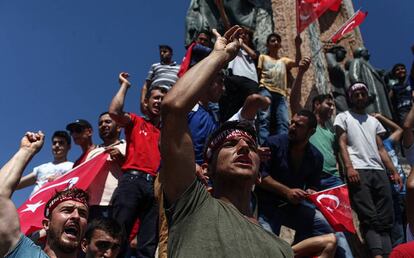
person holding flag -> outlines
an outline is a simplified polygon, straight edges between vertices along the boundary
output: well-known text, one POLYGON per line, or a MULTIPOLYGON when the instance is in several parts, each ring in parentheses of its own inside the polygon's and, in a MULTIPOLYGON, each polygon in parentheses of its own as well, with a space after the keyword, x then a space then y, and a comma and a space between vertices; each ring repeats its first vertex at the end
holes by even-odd
POLYGON ((42 147, 44 140, 44 134, 40 131, 36 133, 27 132, 21 141, 19 150, 16 153, 0 170, 0 203, 0 237, 1 241, 0 248, 0 256, 9 258, 20 257, 30 258, 39 257, 45 258, 52 257, 76 258, 80 247, 81 240, 86 229, 88 212, 88 196, 86 192, 77 188, 73 188, 58 192, 46 203, 43 222, 43 226, 47 233, 47 237, 44 251, 38 246, 20 232, 20 224, 18 215, 15 207, 10 198, 16 188, 19 181, 26 166, 33 157, 42 147))

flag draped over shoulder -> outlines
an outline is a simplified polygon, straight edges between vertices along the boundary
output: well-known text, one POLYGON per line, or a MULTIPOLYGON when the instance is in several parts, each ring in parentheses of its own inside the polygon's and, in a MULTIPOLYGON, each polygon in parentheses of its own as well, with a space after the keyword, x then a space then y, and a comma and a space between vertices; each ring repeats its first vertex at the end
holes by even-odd
POLYGON ((189 46, 184 57, 180 66, 180 68, 177 75, 179 78, 183 76, 185 73, 190 67, 191 62, 192 50, 196 43, 194 42, 189 45, 189 46))
POLYGON ((45 205, 48 201, 57 191, 61 191, 69 188, 76 187, 85 190, 94 182, 98 175, 106 176, 107 174, 101 172, 108 171, 108 160, 107 162, 108 154, 106 153, 101 153, 90 160, 82 164, 65 174, 53 181, 45 184, 37 191, 24 203, 17 209, 19 216, 21 228, 21 232, 28 235, 42 228, 42 220, 44 217, 44 211, 45 205))
POLYGON ((352 211, 350 205, 348 194, 348 189, 345 184, 337 187, 332 188, 312 194, 308 197, 317 207, 322 213, 328 221, 334 230, 338 232, 347 231, 354 233, 356 232, 354 225, 353 226, 352 211))
POLYGON ((338 10, 340 5, 340 0, 296 0, 296 6, 297 34, 301 33, 307 27, 329 9, 338 10))
POLYGON ((331 38, 332 42, 335 43, 342 37, 346 34, 350 32, 362 23, 365 19, 368 13, 369 12, 363 12, 359 10, 351 17, 351 18, 344 23, 341 27, 331 38))

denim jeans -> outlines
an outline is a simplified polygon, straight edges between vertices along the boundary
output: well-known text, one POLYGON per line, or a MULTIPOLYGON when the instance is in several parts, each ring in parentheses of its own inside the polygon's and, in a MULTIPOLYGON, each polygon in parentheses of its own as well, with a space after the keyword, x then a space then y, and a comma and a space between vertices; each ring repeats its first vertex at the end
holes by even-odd
POLYGON ((288 128, 289 124, 288 109, 286 99, 283 95, 279 94, 280 93, 271 92, 264 87, 261 87, 259 93, 263 96, 268 98, 271 100, 271 104, 266 110, 262 110, 258 112, 259 135, 258 135, 260 144, 263 144, 269 135, 280 134, 288 134, 288 128))
POLYGON ((323 175, 325 175, 321 177, 320 184, 320 190, 323 190, 335 187, 341 185, 345 184, 344 183, 341 178, 333 175, 330 175, 324 172, 322 172, 323 175))
POLYGON ((296 231, 295 236, 294 243, 297 243, 309 237, 331 233, 335 233, 337 240, 337 248, 335 257, 346 258, 351 258, 353 257, 351 249, 345 237, 344 233, 340 232, 335 232, 320 211, 316 209, 313 205, 307 202, 303 202, 297 205, 290 204, 280 207, 265 207, 261 209, 259 208, 259 222, 264 229, 279 235, 281 225, 284 225, 295 230, 296 231))
MULTIPOLYGON (((148 257, 154 257, 158 242, 158 205, 154 196, 154 190, 153 179, 150 175, 144 176, 144 174, 138 175, 130 174, 127 172, 120 178, 118 186, 113 195, 113 212, 112 217, 122 226, 125 231, 127 239, 137 218, 139 218, 141 223, 138 233, 137 252, 137 258, 148 257)), ((120 255, 117 257, 123 257, 127 248, 127 244, 125 240, 122 245, 120 255)))

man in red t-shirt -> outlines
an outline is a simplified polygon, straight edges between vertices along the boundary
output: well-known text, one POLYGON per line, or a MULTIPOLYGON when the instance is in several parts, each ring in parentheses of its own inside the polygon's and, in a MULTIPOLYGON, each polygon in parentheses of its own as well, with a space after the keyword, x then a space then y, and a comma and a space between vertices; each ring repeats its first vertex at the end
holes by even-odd
MULTIPOLYGON (((120 179, 116 190, 113 196, 113 216, 124 228, 128 236, 137 217, 141 222, 138 234, 137 253, 137 257, 154 257, 158 241, 158 206, 154 196, 154 180, 160 164, 160 155, 158 147, 158 143, 160 135, 159 127, 161 102, 166 92, 164 88, 153 87, 149 89, 145 97, 144 104, 147 116, 142 117, 132 113, 127 113, 123 111, 124 102, 127 91, 131 85, 128 80, 129 74, 125 73, 120 73, 119 78, 120 88, 110 104, 109 113, 112 119, 125 129, 125 134, 127 145, 125 161, 122 167, 124 174, 120 179)), ((119 257, 123 257, 126 247, 126 242, 124 242, 119 257)))

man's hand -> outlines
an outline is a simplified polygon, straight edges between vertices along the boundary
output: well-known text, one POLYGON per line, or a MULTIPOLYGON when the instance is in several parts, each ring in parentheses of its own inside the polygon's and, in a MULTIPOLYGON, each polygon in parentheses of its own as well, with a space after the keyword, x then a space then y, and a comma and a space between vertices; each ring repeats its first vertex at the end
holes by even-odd
POLYGON ((399 190, 401 191, 403 187, 403 183, 402 179, 398 173, 397 172, 393 172, 395 173, 392 173, 390 177, 391 181, 395 184, 398 184, 399 186, 399 190))
POLYGON ((28 151, 32 153, 33 154, 37 154, 35 153, 39 152, 43 145, 44 141, 44 134, 40 131, 36 132, 38 133, 31 132, 27 132, 21 140, 20 147, 20 149, 23 149, 28 151))
POLYGON ((119 75, 119 83, 121 86, 126 85, 128 89, 131 85, 131 84, 128 80, 128 79, 130 76, 129 74, 125 72, 121 72, 119 75))
POLYGON ((308 195, 317 193, 318 192, 314 190, 309 188, 309 189, 306 190, 306 192, 308 195))
POLYGON ((109 154, 112 160, 116 162, 121 165, 124 162, 125 158, 123 154, 122 154, 118 148, 114 147, 109 147, 107 148, 106 148, 105 152, 109 154))
POLYGON ((294 189, 290 189, 286 196, 289 202, 296 204, 300 203, 300 201, 304 200, 308 194, 303 190, 298 188, 292 188, 294 189))
POLYGON ((239 34, 241 33, 242 29, 240 26, 236 25, 231 28, 225 32, 224 36, 222 36, 218 33, 216 29, 213 29, 213 34, 215 35, 216 39, 213 52, 220 53, 225 53, 226 57, 226 62, 228 62, 232 60, 237 54, 240 48, 241 44, 241 39, 239 39, 239 34))
POLYGON ((209 177, 207 175, 207 171, 201 166, 196 163, 195 165, 196 167, 196 175, 197 177, 201 182, 202 183, 207 187, 208 187, 208 183, 209 177))
POLYGON ((271 157, 271 151, 269 147, 258 147, 258 154, 260 158, 260 161, 263 162, 269 160, 271 157))
POLYGON ((299 73, 305 73, 308 69, 310 65, 311 61, 312 60, 308 57, 306 57, 302 59, 299 63, 299 73))
POLYGON ((348 180, 350 183, 357 184, 360 182, 360 179, 358 171, 357 171, 353 168, 347 168, 347 174, 348 180))

